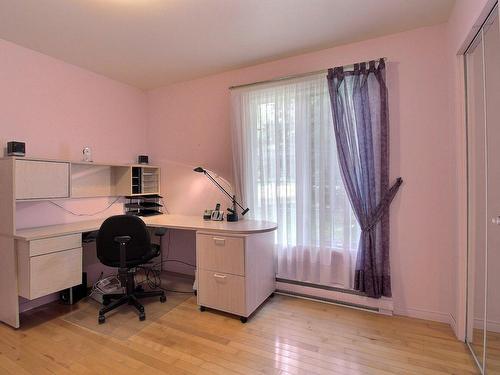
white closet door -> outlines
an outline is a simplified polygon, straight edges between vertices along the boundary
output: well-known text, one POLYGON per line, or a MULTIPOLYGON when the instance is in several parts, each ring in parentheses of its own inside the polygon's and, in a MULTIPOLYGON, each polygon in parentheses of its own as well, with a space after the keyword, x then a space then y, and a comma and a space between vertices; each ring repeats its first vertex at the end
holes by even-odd
POLYGON ((497 6, 482 26, 473 43, 466 53, 467 83, 467 114, 468 160, 468 249, 467 342, 483 374, 500 374, 500 188, 500 32, 497 6))
POLYGON ((485 328, 486 282, 485 270, 486 266, 486 146, 485 141, 486 137, 485 110, 483 48, 483 35, 481 30, 466 54, 467 80, 467 115, 468 165, 468 281, 467 304, 467 343, 482 369, 484 356, 485 328))
POLYGON ((485 325, 486 330, 485 351, 485 374, 500 374, 500 34, 498 13, 494 12, 484 26, 484 59, 485 81, 485 102, 487 151, 487 216, 488 220, 487 239, 487 254, 486 258, 487 272, 487 282, 485 325))

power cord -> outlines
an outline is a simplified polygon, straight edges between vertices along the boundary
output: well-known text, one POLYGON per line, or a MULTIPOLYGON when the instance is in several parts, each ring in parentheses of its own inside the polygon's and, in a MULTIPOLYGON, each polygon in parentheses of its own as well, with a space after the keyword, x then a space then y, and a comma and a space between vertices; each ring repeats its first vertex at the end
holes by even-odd
MULTIPOLYGON (((165 288, 161 286, 162 282, 160 274, 161 273, 159 269, 153 268, 159 264, 159 263, 151 265, 151 267, 139 266, 137 268, 143 271, 143 279, 135 284, 138 285, 146 284, 151 289, 160 289, 169 292, 184 294, 193 294, 193 291, 183 291, 165 288)), ((139 275, 137 272, 135 276, 139 275)))
POLYGON ((50 203, 71 214, 75 216, 93 216, 104 212, 110 208, 122 198, 118 197, 111 203, 106 207, 103 209, 93 213, 79 213, 72 211, 57 203, 53 201, 49 200, 50 203))
MULTIPOLYGON (((161 266, 165 263, 170 262, 175 262, 183 264, 192 267, 196 268, 196 265, 185 262, 180 260, 174 259, 169 259, 170 254, 171 234, 171 230, 168 230, 167 235, 166 254, 166 258, 164 261, 162 257, 160 262, 154 264, 154 266, 158 266, 159 265, 161 270, 163 270, 161 266)), ((160 250, 162 247, 163 243, 162 237, 160 237, 160 250)))
MULTIPOLYGON (((136 268, 142 271, 142 275, 138 271, 135 275, 136 281, 136 285, 141 285, 146 284, 151 289, 160 289, 168 292, 186 294, 193 294, 193 291, 183 291, 172 289, 162 287, 161 273, 163 264, 169 262, 175 262, 183 264, 190 267, 196 268, 196 265, 176 259, 168 259, 170 253, 171 231, 168 231, 167 244, 167 253, 166 255, 167 259, 154 263, 149 266, 137 266, 136 268), (140 280, 137 279, 138 276, 142 276, 140 280)), ((98 279, 94 284, 89 295, 90 297, 95 291, 100 291, 97 285, 103 278, 103 273, 102 271, 98 279)), ((162 237, 160 237, 160 247, 162 244, 162 237)), ((108 276, 117 276, 113 274, 108 276)), ((116 201, 111 204, 112 206, 116 201)))

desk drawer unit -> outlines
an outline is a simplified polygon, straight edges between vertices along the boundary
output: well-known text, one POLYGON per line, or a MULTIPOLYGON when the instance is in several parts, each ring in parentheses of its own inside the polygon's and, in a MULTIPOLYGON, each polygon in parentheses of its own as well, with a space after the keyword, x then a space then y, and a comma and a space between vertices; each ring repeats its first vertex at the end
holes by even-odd
POLYGON ((273 232, 245 235, 233 235, 229 236, 207 233, 197 233, 196 238, 198 290, 197 288, 198 302, 202 310, 207 307, 238 315, 245 321, 252 313, 274 290, 275 285, 273 232))
POLYGON ((19 295, 28 299, 34 299, 77 285, 81 283, 82 269, 82 258, 81 235, 66 235, 30 241, 17 241, 18 283, 19 295))
POLYGON ((201 234, 197 234, 197 249, 198 267, 202 269, 244 276, 245 274, 245 261, 244 238, 240 237, 232 237, 215 235, 201 234))
POLYGON ((81 234, 71 234, 62 236, 52 237, 24 242, 28 247, 30 256, 34 256, 46 254, 63 250, 78 248, 82 246, 81 239, 81 234))

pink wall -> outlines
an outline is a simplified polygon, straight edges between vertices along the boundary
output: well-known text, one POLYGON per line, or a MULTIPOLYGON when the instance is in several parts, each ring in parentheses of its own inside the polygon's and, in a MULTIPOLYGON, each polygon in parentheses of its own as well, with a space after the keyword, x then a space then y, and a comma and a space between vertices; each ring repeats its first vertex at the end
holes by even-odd
POLYGON ((456 191, 454 125, 450 120, 449 104, 450 96, 445 24, 412 31, 311 53, 169 86, 149 92, 149 137, 154 161, 164 167, 163 190, 167 197, 167 205, 172 212, 200 214, 203 208, 214 205, 217 196, 212 189, 209 195, 197 186, 210 186, 208 182, 202 182, 199 176, 189 170, 198 163, 231 180, 231 171, 229 86, 326 68, 384 56, 388 58, 388 82, 390 97, 391 149, 391 177, 403 176, 405 182, 392 207, 391 257, 395 308, 397 313, 447 321, 453 305, 451 278, 453 272, 450 261, 454 253, 456 230, 453 220, 456 214, 456 191))
POLYGON ((92 147, 94 159, 100 161, 133 162, 138 152, 145 151, 146 140, 143 136, 146 123, 146 94, 140 90, 120 83, 6 41, 0 40, 0 102, 2 106, 0 113, 0 144, 13 139, 27 142, 27 156, 80 160, 82 147, 87 146, 92 147))
POLYGON ((448 21, 447 27, 448 37, 448 45, 454 57, 464 45, 464 42, 470 37, 478 31, 480 25, 475 25, 477 20, 482 16, 486 16, 492 8, 496 0, 456 0, 454 7, 448 21))
MULTIPOLYGON (((79 159, 82 146, 92 146, 95 161, 132 162, 138 153, 149 152, 153 163, 162 165, 162 190, 171 213, 198 214, 205 208, 210 208, 218 201, 227 204, 222 195, 202 176, 191 171, 196 164, 208 167, 228 179, 232 177, 229 122, 229 86, 326 68, 384 56, 388 58, 388 82, 390 93, 391 148, 391 177, 402 176, 406 182, 392 206, 391 251, 395 310, 399 313, 446 321, 450 312, 460 319, 463 290, 456 291, 456 283, 463 285, 464 241, 463 234, 464 158, 460 75, 460 67, 455 60, 456 53, 489 0, 458 0, 449 23, 311 53, 169 86, 146 93, 0 39, 0 103, 0 143, 13 139, 27 141, 28 156, 79 159)), ((20 205, 18 225, 29 226, 77 219, 55 208, 38 203, 20 205), (52 214, 41 216, 42 211, 52 214)), ((192 238, 186 238, 186 233, 174 233, 172 240, 173 257, 192 259, 192 238)), ((65 203, 73 209, 89 212, 102 208, 110 200, 97 199, 65 203)))
MULTIPOLYGON (((101 161, 130 163, 135 161, 136 155, 147 150, 145 132, 147 120, 146 94, 140 90, 120 83, 6 41, 0 40, 0 101, 2 110, 0 112, 0 144, 5 145, 7 140, 18 140, 27 142, 27 155, 35 157, 80 160, 82 147, 87 146, 92 147, 94 160, 101 161)), ((17 204, 17 227, 35 226, 88 219, 92 217, 79 217, 66 213, 60 209, 45 202, 17 204)), ((107 197, 97 199, 84 199, 59 203, 77 212, 91 213, 106 207, 110 201, 107 197)), ((122 212, 122 206, 118 204, 102 215, 122 212)), ((47 298, 27 304, 22 304, 20 309, 24 310, 38 303, 48 301, 47 298)))
MULTIPOLYGON (((2 106, 0 113, 0 144, 5 145, 7 140, 18 140, 27 142, 27 156, 58 159, 81 160, 81 149, 86 146, 92 147, 94 161, 115 162, 130 163, 135 161, 138 154, 147 151, 147 140, 144 135, 147 122, 147 96, 143 91, 90 72, 39 53, 0 39, 0 102, 2 106)), ((87 217, 75 217, 45 202, 18 204, 17 227, 22 227, 51 224, 75 220, 90 219, 87 217)), ((77 212, 90 213, 100 210, 108 205, 110 201, 107 197, 97 199, 83 199, 60 203, 77 212)), ((114 205, 108 213, 120 212, 120 205, 114 205)))

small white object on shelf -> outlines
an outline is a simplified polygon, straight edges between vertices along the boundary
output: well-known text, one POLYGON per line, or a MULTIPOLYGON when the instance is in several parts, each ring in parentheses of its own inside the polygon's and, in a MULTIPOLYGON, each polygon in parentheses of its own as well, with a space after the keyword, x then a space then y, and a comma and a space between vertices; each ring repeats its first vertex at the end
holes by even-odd
POLYGON ((88 162, 92 162, 92 152, 90 148, 89 147, 85 147, 82 152, 83 154, 83 161, 88 162))

